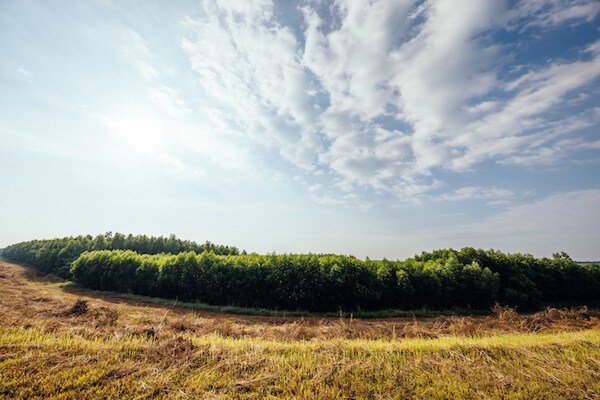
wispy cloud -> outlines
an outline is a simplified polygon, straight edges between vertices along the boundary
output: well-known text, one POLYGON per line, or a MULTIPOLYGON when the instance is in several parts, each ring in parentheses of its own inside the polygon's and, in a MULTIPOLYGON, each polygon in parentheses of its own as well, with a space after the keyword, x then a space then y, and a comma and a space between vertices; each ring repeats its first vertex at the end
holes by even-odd
POLYGON ((167 86, 163 86, 159 87, 154 87, 149 90, 149 97, 169 115, 175 117, 182 117, 191 113, 192 110, 181 97, 177 91, 167 86))
POLYGON ((493 187, 487 188, 475 186, 469 186, 457 189, 453 192, 445 193, 433 198, 436 201, 453 201, 474 200, 478 200, 482 199, 495 201, 509 199, 515 197, 515 193, 511 190, 493 187))
POLYGON ((283 158, 305 170, 323 170, 347 187, 370 187, 377 191, 394 192, 400 199, 418 196, 440 186, 432 172, 437 167, 460 172, 488 159, 504 163, 550 163, 556 160, 552 148, 574 149, 570 146, 546 144, 590 124, 559 116, 547 117, 546 112, 566 103, 568 96, 600 75, 600 57, 592 45, 584 59, 570 62, 557 60, 545 65, 522 67, 520 75, 504 78, 499 73, 505 50, 491 40, 490 31, 534 24, 548 26, 576 20, 590 20, 599 7, 593 2, 536 1, 519 3, 514 9, 506 9, 501 1, 476 1, 463 8, 448 0, 430 2, 358 1, 333 5, 327 18, 308 4, 300 8, 306 25, 300 36, 277 20, 270 1, 245 4, 207 0, 202 3, 206 15, 199 19, 186 18, 183 23, 188 32, 181 45, 188 56, 202 89, 220 111, 219 122, 267 147, 275 147, 283 158))
MULTIPOLYGON (((464 126, 464 132, 457 135, 448 142, 460 151, 460 156, 454 158, 450 164, 451 168, 460 169, 468 168, 477 162, 496 157, 501 157, 501 163, 514 158, 523 153, 530 153, 532 148, 539 148, 544 144, 553 140, 559 135, 565 135, 596 123, 586 116, 575 118, 565 116, 558 120, 546 117, 543 113, 567 102, 566 95, 592 81, 600 75, 600 54, 593 54, 592 60, 570 63, 554 63, 540 70, 528 72, 516 79, 505 83, 503 87, 507 96, 498 111, 492 112, 464 126)), ((541 159, 545 162, 552 162, 553 158, 541 159)))
POLYGON ((160 72, 154 65, 155 56, 151 50, 147 41, 137 32, 131 29, 123 29, 121 36, 122 40, 121 51, 124 57, 128 60, 137 68, 139 72, 145 79, 150 80, 156 79, 160 77, 160 72))
POLYGON ((23 67, 18 67, 15 71, 28 80, 30 80, 33 78, 33 74, 30 71, 23 67))
POLYGON ((225 112, 220 115, 223 125, 231 126, 265 146, 277 148, 281 155, 296 165, 308 169, 314 168, 322 145, 315 127, 318 111, 311 94, 314 84, 297 57, 298 43, 291 30, 278 24, 274 17, 270 2, 257 2, 250 6, 224 2, 204 1, 206 16, 200 20, 186 19, 183 23, 189 33, 180 45, 190 58, 192 68, 196 73, 203 90, 210 98, 212 104, 225 112))
POLYGON ((515 10, 507 14, 511 20, 509 26, 519 29, 525 29, 531 27, 540 27, 547 28, 566 23, 572 24, 592 21, 596 15, 600 12, 600 5, 597 1, 591 0, 522 0, 518 4, 515 10))

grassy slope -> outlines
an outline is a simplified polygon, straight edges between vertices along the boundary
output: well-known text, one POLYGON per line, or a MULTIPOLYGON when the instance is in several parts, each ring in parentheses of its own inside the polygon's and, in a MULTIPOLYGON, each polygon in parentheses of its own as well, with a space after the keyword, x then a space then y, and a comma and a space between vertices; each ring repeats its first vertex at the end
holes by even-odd
POLYGON ((599 398, 600 392, 600 320, 580 313, 554 311, 532 316, 518 316, 507 311, 492 317, 444 317, 419 320, 370 321, 324 320, 283 320, 254 317, 234 317, 115 302, 89 297, 89 310, 81 314, 68 313, 76 298, 59 286, 25 278, 22 267, 0 262, 0 398, 313 398, 330 399, 336 398, 527 399, 599 398))

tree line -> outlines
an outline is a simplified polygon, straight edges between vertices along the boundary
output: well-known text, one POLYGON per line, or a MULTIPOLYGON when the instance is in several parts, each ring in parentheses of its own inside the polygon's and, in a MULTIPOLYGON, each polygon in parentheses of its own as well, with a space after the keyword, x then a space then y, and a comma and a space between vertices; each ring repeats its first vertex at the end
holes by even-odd
POLYGON ((6 247, 3 256, 12 260, 29 263, 47 272, 60 273, 89 288, 220 305, 228 305, 286 310, 325 311, 339 311, 430 308, 435 309, 465 308, 485 309, 497 302, 524 310, 559 304, 568 305, 597 304, 600 299, 600 264, 579 265, 564 253, 557 253, 551 258, 538 258, 525 254, 506 254, 498 251, 467 248, 458 251, 449 249, 426 252, 403 261, 377 260, 362 260, 349 256, 316 254, 294 255, 262 255, 241 253, 234 247, 205 244, 201 245, 173 238, 158 238, 115 234, 26 242, 6 247))
POLYGON ((110 250, 131 250, 141 254, 156 254, 165 253, 176 254, 189 251, 200 253, 208 250, 220 255, 239 254, 239 250, 235 247, 214 244, 208 241, 203 244, 198 244, 192 241, 178 239, 175 235, 154 237, 145 235, 134 235, 108 232, 94 237, 90 235, 42 240, 32 240, 11 245, 2 250, 2 257, 15 261, 30 264, 47 273, 52 273, 64 278, 69 278, 70 274, 71 263, 85 251, 110 250))

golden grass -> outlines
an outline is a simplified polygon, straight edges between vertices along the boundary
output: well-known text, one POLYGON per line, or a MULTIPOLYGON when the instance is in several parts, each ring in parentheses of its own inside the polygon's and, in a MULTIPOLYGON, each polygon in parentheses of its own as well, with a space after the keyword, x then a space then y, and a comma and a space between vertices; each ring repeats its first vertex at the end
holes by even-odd
POLYGON ((33 276, 28 278, 25 268, 0 261, 0 398, 80 399, 87 398, 141 398, 257 399, 268 398, 344 399, 600 399, 600 322, 593 312, 585 310, 552 310, 530 315, 518 315, 510 310, 497 309, 495 315, 487 317, 458 317, 369 321, 329 319, 291 319, 225 316, 87 297, 87 311, 70 313, 78 298, 62 290, 60 284, 33 276))

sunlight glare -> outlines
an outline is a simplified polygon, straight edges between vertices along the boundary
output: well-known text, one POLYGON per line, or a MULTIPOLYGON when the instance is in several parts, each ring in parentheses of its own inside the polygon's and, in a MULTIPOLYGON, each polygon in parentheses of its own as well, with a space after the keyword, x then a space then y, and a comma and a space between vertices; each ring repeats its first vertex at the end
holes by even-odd
POLYGON ((134 150, 148 154, 156 154, 164 144, 164 130, 160 120, 149 112, 129 112, 118 117, 115 122, 117 134, 119 138, 125 145, 134 150))

